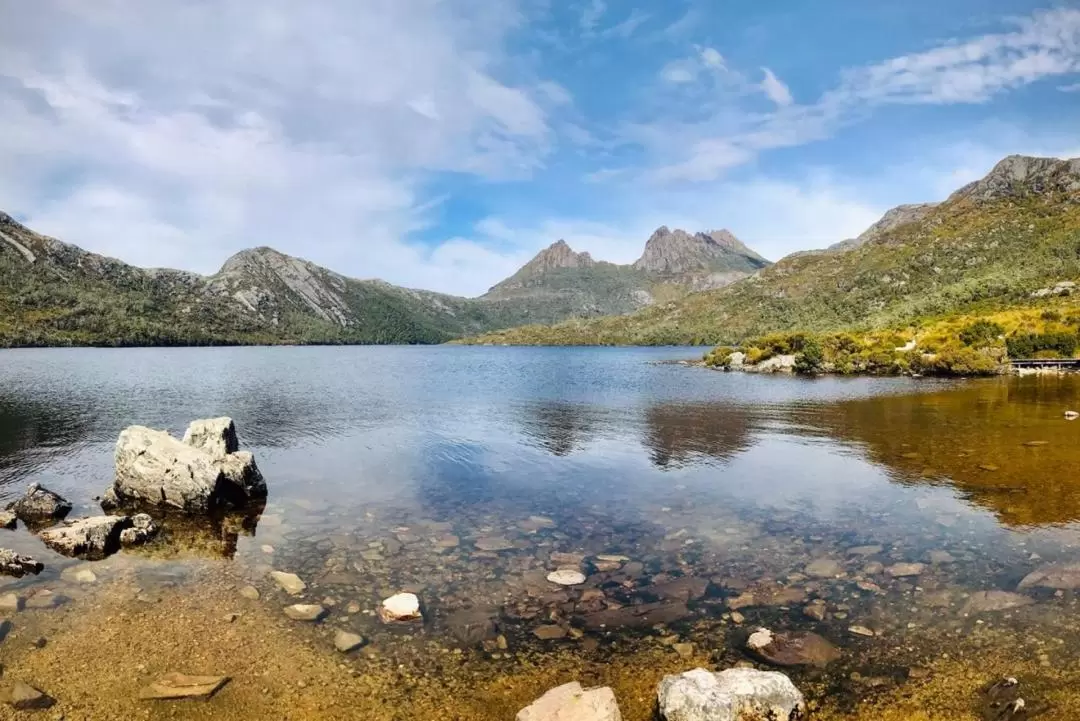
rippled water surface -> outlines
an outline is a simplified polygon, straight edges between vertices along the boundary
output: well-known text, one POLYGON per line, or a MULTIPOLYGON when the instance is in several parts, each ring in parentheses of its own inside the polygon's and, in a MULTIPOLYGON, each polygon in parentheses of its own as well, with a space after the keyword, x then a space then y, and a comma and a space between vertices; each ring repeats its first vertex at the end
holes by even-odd
MULTIPOLYGON (((1029 653, 1053 666, 1074 651, 1076 603, 1070 589, 1026 588, 1031 605, 988 612, 970 604, 975 591, 1015 591, 1023 576, 1046 563, 1080 560, 1076 522, 1080 517, 1080 422, 1065 422, 1063 412, 1080 406, 1080 383, 1075 377, 946 382, 905 379, 800 379, 722 373, 659 361, 697 358, 695 349, 544 349, 381 347, 5 351, 0 356, 0 500, 12 500, 33 480, 61 492, 87 514, 111 479, 113 446, 121 428, 136 423, 180 433, 193 418, 229 415, 236 420, 243 447, 254 452, 270 488, 269 505, 258 515, 203 524, 172 524, 157 545, 131 557, 143 573, 182 574, 186 564, 230 564, 256 579, 272 568, 298 573, 333 610, 327 625, 363 632, 377 652, 395 654, 420 637, 469 649, 481 664, 523 653, 631 653, 640 642, 703 651, 718 665, 745 659, 741 629, 815 630, 845 651, 837 671, 810 673, 827 688, 863 694, 862 678, 879 685, 902 683, 917 663, 941 652, 926 645, 927 634, 977 635, 998 628, 1023 628, 1035 644, 1029 653), (369 613, 381 597, 402 590, 418 591, 424 603, 426 623, 404 635, 381 626, 369 613), (546 573, 569 563, 589 575, 585 586, 565 589, 546 582, 546 573), (893 573, 897 563, 924 564, 916 575, 893 573)), ((23 530, 5 536, 6 545, 33 554, 49 566, 42 578, 7 582, 16 589, 52 581, 66 563, 23 530)), ((266 586, 265 602, 281 603, 266 586)))

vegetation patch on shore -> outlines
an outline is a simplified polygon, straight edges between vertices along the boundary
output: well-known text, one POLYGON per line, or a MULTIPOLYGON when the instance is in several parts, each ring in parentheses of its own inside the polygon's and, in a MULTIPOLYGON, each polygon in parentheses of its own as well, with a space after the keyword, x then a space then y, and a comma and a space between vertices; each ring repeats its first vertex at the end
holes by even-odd
POLYGON ((794 372, 809 375, 828 373, 842 374, 967 376, 992 375, 1004 372, 1009 359, 1073 359, 1080 345, 1080 305, 1068 297, 1055 302, 982 314, 961 314, 918 322, 902 328, 863 332, 808 333, 804 332, 775 333, 750 339, 736 345, 718 346, 704 356, 704 364, 712 368, 794 372))

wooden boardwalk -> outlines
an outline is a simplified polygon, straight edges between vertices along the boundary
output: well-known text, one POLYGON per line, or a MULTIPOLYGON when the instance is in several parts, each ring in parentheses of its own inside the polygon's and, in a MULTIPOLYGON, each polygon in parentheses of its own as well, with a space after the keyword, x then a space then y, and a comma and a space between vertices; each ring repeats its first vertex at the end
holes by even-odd
POLYGON ((1074 358, 1072 359, 1011 359, 1008 363, 1014 368, 1058 368, 1080 370, 1080 359, 1074 358))

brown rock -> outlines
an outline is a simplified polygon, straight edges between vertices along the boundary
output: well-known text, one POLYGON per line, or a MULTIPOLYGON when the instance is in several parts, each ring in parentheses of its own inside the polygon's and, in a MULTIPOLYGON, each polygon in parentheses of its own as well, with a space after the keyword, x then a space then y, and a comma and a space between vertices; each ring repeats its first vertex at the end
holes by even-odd
POLYGON ((164 675, 140 692, 140 698, 146 700, 208 699, 226 685, 230 679, 225 676, 193 676, 175 672, 164 675))
POLYGON ((5 690, 3 695, 5 703, 17 710, 34 710, 50 708, 56 702, 51 697, 30 685, 17 680, 13 685, 5 690))
POLYGON ((533 634, 538 638, 542 640, 557 640, 567 637, 567 629, 557 625, 550 624, 539 626, 533 630, 533 634))
POLYGON ((978 613, 1002 611, 1035 604, 1035 600, 1025 595, 999 590, 991 590, 989 591, 981 591, 973 593, 962 608, 962 613, 978 613))
POLYGON ((1020 583, 1018 587, 1019 590, 1035 587, 1040 587, 1063 590, 1067 590, 1080 588, 1080 563, 1059 563, 1045 565, 1028 574, 1020 583))
POLYGON ((657 603, 611 609, 583 615, 581 619, 586 628, 591 630, 619 628, 646 628, 659 624, 670 623, 688 617, 692 613, 685 603, 664 601, 657 603))
POLYGON ((706 594, 709 584, 708 579, 690 576, 685 576, 677 579, 643 589, 647 592, 661 599, 688 601, 700 599, 706 594))
POLYGON ((840 652, 833 644, 820 635, 810 632, 788 632, 774 633, 766 629, 759 629, 747 639, 746 649, 749 653, 768 663, 782 667, 806 665, 824 666, 840 658, 840 652))

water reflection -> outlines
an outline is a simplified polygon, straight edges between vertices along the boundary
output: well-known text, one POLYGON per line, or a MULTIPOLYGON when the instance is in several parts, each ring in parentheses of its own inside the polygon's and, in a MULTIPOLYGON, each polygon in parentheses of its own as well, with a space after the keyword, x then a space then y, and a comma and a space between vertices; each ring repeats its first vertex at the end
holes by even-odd
POLYGON ((48 396, 38 398, 28 391, 18 394, 13 392, 0 390, 0 487, 14 484, 43 467, 58 456, 71 452, 71 447, 83 443, 90 423, 87 411, 77 403, 61 403, 48 396))
POLYGON ((1063 412, 1078 405, 1080 386, 1076 377, 1038 377, 975 382, 941 392, 864 399, 804 410, 798 415, 800 432, 826 435, 855 444, 867 457, 889 469, 893 480, 901 484, 949 486, 974 505, 990 510, 1003 523, 1012 526, 1062 524, 1080 520, 1080 481, 1070 469, 1075 468, 1080 441, 1080 423, 1064 421, 1063 412))
POLYGON ((651 405, 645 412, 646 432, 644 442, 652 462, 659 468, 687 465, 709 458, 724 461, 749 448, 753 442, 751 432, 755 419, 754 413, 746 407, 724 403, 665 403, 651 405))
POLYGON ((521 431, 525 437, 534 440, 541 447, 558 456, 565 456, 583 448, 596 434, 597 426, 601 419, 595 410, 583 404, 560 401, 543 401, 524 405, 521 409, 521 431))

